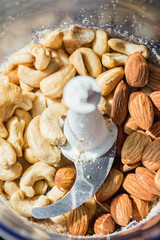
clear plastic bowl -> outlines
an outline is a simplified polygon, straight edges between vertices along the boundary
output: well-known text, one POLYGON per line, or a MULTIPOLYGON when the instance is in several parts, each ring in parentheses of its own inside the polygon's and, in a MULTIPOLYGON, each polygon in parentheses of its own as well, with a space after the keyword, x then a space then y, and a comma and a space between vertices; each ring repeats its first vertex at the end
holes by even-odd
MULTIPOLYGON (((66 28, 71 24, 75 24, 97 28, 102 28, 106 30, 110 36, 114 37, 115 36, 133 42, 147 45, 150 50, 150 61, 160 64, 160 0, 110 0, 38 0, 0 0, 0 64, 12 53, 22 47, 33 39, 37 40, 41 34, 40 31, 45 29, 66 28)), ((43 239, 45 240, 50 239, 54 240, 67 239, 109 239, 109 237, 107 236, 91 237, 87 236, 79 238, 75 236, 63 235, 50 233, 35 226, 18 215, 10 209, 10 207, 0 200, 0 234, 3 238, 11 240, 14 239, 26 239, 30 240, 35 239, 39 240, 43 239)), ((124 232, 112 234, 110 239, 127 239, 141 239, 156 240, 160 239, 160 213, 157 212, 154 217, 139 225, 129 229, 124 232)))

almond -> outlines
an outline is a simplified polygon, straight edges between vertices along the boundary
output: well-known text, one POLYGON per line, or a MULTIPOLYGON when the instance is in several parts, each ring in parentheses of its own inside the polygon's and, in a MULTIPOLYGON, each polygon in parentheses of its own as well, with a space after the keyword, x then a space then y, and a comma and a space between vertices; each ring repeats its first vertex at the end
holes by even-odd
POLYGON ((150 94, 150 97, 153 103, 160 112, 160 91, 154 91, 154 92, 150 94))
POLYGON ((109 174, 104 182, 95 194, 96 195, 96 199, 100 202, 103 202, 108 199, 116 193, 120 187, 123 179, 123 175, 119 170, 112 168, 109 174))
POLYGON ((139 199, 136 197, 132 195, 130 197, 132 204, 132 219, 136 220, 138 222, 144 219, 147 215, 149 211, 149 209, 148 202, 143 200, 139 199))
POLYGON ((148 135, 153 139, 159 139, 160 137, 160 121, 158 121, 154 123, 149 130, 146 131, 147 136, 148 135))
POLYGON ((154 118, 154 112, 152 103, 148 96, 145 93, 141 92, 135 92, 131 94, 129 100, 129 110, 131 117, 133 117, 135 121, 139 127, 145 130, 147 130, 152 126, 154 118))
POLYGON ((135 172, 138 179, 140 181, 144 188, 145 188, 150 192, 159 196, 160 196, 160 190, 159 192, 155 184, 154 180, 155 174, 144 167, 137 167, 135 172))
POLYGON ((123 172, 127 172, 132 170, 136 168, 140 165, 141 165, 141 164, 140 160, 139 162, 129 165, 130 164, 125 164, 121 163, 120 168, 121 171, 123 172))
POLYGON ((121 156, 121 152, 124 142, 126 139, 127 135, 124 131, 124 129, 123 125, 119 125, 121 126, 118 126, 118 133, 116 145, 116 157, 120 157, 121 156))
POLYGON ((156 172, 155 177, 155 179, 154 180, 157 188, 160 192, 160 169, 156 172))
POLYGON ((119 195, 112 200, 110 208, 111 214, 114 220, 117 224, 121 226, 125 226, 129 223, 132 213, 132 207, 131 200, 130 200, 128 195, 126 194, 123 194, 119 195))
POLYGON ((106 202, 108 201, 100 202, 97 200, 96 195, 94 195, 95 200, 99 206, 103 208, 105 211, 110 212, 110 207, 108 203, 106 202))
POLYGON ((109 233, 112 233, 115 229, 115 224, 111 216, 111 214, 107 213, 108 214, 102 213, 100 214, 99 214, 94 224, 94 230, 95 234, 100 235, 105 235, 109 233))
POLYGON ((111 117, 114 123, 118 125, 121 125, 125 119, 128 111, 128 102, 129 90, 127 84, 122 80, 117 86, 115 90, 113 100, 111 112, 111 117))
POLYGON ((96 201, 93 195, 92 197, 90 197, 87 201, 86 200, 84 204, 85 206, 86 211, 87 209, 88 220, 91 221, 95 215, 96 214, 97 206, 96 201))
POLYGON ((151 171, 155 171, 159 169, 160 167, 160 139, 157 139, 155 140, 148 145, 145 149, 142 156, 142 163, 145 167, 151 171))
POLYGON ((146 61, 140 52, 136 52, 132 54, 128 57, 125 67, 125 72, 126 80, 129 85, 133 87, 141 87, 145 86, 148 82, 148 67, 146 61))
POLYGON ((129 173, 125 178, 123 182, 123 187, 127 192, 136 197, 142 200, 149 201, 151 201, 157 198, 158 197, 154 194, 150 192, 141 185, 141 183, 138 179, 136 175, 137 174, 131 173, 129 173))
POLYGON ((86 209, 84 205, 82 205, 77 208, 67 213, 67 223, 68 229, 70 234, 74 235, 78 235, 83 236, 85 235, 88 229, 89 222, 87 213, 86 209))
POLYGON ((149 63, 148 65, 149 71, 149 73, 148 86, 152 89, 156 91, 159 91, 160 89, 160 80, 159 82, 160 74, 160 68, 156 66, 153 66, 155 65, 149 63))
POLYGON ((121 155, 121 160, 123 164, 128 164, 130 165, 135 163, 141 160, 142 158, 142 154, 147 145, 151 142, 151 141, 150 137, 143 133, 139 132, 133 132, 127 137, 122 148, 121 155))
POLYGON ((129 116, 126 121, 124 125, 124 131, 126 134, 130 134, 135 131, 139 128, 135 120, 130 116, 129 116))

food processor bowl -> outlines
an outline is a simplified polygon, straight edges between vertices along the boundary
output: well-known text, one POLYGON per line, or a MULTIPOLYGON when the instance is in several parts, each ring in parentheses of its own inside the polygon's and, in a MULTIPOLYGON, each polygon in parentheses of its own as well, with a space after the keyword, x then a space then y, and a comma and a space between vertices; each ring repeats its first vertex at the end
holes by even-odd
MULTIPOLYGON (((149 47, 150 52, 149 61, 153 62, 157 65, 160 65, 160 1, 158 0, 36 0, 0 0, 0 63, 2 63, 14 52, 33 40, 38 40, 46 29, 54 29, 58 28, 65 29, 71 24, 75 24, 90 27, 97 29, 101 28, 107 31, 109 36, 121 38, 137 44, 144 44, 149 47)), ((126 227, 124 231, 114 233, 109 236, 91 236, 79 237, 68 235, 48 232, 32 224, 14 212, 7 203, 0 199, 0 235, 5 239, 25 239, 32 240, 50 239, 54 240, 69 239, 114 239, 128 239, 141 239, 156 240, 160 239, 160 211, 155 208, 153 212, 153 216, 139 224, 132 222, 126 227)))

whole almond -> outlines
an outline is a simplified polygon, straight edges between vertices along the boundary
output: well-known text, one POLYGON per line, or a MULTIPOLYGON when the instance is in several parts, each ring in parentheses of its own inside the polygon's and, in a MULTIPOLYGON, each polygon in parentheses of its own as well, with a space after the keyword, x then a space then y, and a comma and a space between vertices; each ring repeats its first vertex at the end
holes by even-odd
POLYGON ((151 171, 155 171, 159 169, 160 167, 160 139, 157 139, 155 140, 148 145, 145 149, 142 155, 142 163, 145 167, 151 171))
POLYGON ((125 72, 126 80, 129 85, 133 87, 141 87, 145 86, 148 82, 148 67, 145 59, 140 52, 136 52, 132 54, 128 57, 125 67, 125 72))
POLYGON ((115 90, 113 100, 111 112, 111 117, 114 123, 118 125, 121 125, 125 119, 128 111, 128 104, 129 90, 127 84, 122 80, 117 86, 115 90))
POLYGON ((148 65, 149 71, 149 73, 148 86, 152 89, 156 91, 159 91, 160 89, 160 80, 159 82, 160 74, 160 68, 154 65, 149 63, 148 65))
POLYGON ((133 117, 135 121, 139 127, 145 130, 147 130, 152 126, 154 118, 154 112, 152 103, 148 96, 145 93, 141 92, 135 92, 131 94, 129 100, 129 110, 131 117, 133 117))
POLYGON ((143 186, 145 188, 150 192, 159 196, 160 196, 160 191, 158 191, 157 187, 156 187, 154 179, 155 175, 155 174, 144 167, 137 167, 135 172, 137 177, 143 186))
POLYGON ((100 235, 105 235, 109 233, 112 233, 115 229, 115 224, 112 218, 111 214, 107 213, 108 214, 102 213, 97 217, 97 218, 94 224, 94 230, 95 234, 100 235))
POLYGON ((149 201, 151 201, 157 198, 158 197, 154 194, 150 192, 145 188, 141 184, 141 183, 138 179, 136 175, 137 174, 131 173, 129 173, 124 179, 123 184, 122 184, 124 189, 129 193, 134 196, 142 200, 149 201))
POLYGON ((160 91, 154 91, 154 92, 150 94, 150 97, 153 103, 160 112, 160 91))
POLYGON ((139 199, 136 197, 132 195, 130 197, 132 204, 132 219, 136 220, 138 222, 144 219, 147 215, 149 211, 149 209, 148 202, 143 200, 139 199))
POLYGON ((154 180, 157 188, 160 192, 160 169, 156 172, 154 180))
POLYGON ((112 200, 110 207, 110 211, 113 218, 116 223, 121 226, 125 226, 129 223, 132 213, 132 206, 131 201, 128 195, 126 194, 122 194, 120 195, 119 195, 112 200))
POLYGON ((142 154, 147 145, 151 142, 151 141, 150 137, 143 133, 139 132, 133 132, 127 137, 123 145, 121 153, 121 160, 123 164, 130 164, 130 165, 135 163, 141 160, 142 158, 142 154))
POLYGON ((103 202, 108 199, 116 193, 120 187, 123 179, 123 175, 119 170, 112 168, 109 174, 104 182, 95 194, 96 195, 96 199, 100 202, 103 202))
POLYGON ((153 124, 150 129, 146 131, 147 136, 148 135, 153 139, 159 139, 160 137, 160 121, 158 121, 154 123, 153 124))
POLYGON ((77 208, 67 213, 67 223, 68 229, 70 234, 74 235, 78 235, 83 236, 85 235, 88 229, 89 222, 87 212, 84 205, 82 205, 77 208))
POLYGON ((127 172, 132 170, 136 168, 140 165, 141 165, 141 161, 137 162, 133 164, 129 165, 130 164, 125 164, 121 163, 120 168, 121 171, 123 172, 127 172))

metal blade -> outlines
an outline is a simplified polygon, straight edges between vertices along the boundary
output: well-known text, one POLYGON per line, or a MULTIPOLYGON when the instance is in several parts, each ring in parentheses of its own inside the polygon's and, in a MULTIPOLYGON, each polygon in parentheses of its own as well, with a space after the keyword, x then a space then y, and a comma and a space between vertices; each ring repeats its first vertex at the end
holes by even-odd
POLYGON ((35 218, 42 219, 54 217, 68 212, 76 208, 82 204, 92 196, 99 188, 104 181, 108 174, 110 170, 114 160, 116 149, 116 145, 114 142, 114 144, 110 150, 104 155, 94 161, 93 160, 85 162, 75 162, 76 172, 77 170, 77 175, 75 183, 71 190, 65 195, 62 199, 55 203, 44 207, 40 207, 34 208, 30 211, 35 218))

